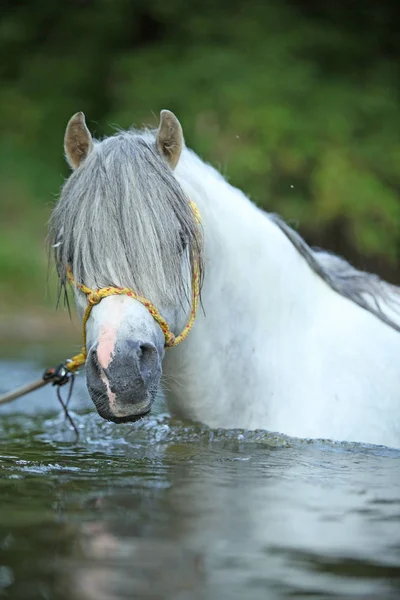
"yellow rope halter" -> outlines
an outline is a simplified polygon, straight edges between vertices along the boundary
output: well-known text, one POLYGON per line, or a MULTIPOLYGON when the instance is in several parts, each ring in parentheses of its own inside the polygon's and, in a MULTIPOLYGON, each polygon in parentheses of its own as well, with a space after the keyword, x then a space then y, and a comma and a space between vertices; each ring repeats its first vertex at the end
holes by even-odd
MULTIPOLYGON (((198 262, 195 258, 193 266, 192 279, 192 304, 190 316, 186 325, 180 334, 176 336, 172 333, 167 323, 153 303, 129 288, 109 287, 94 290, 81 283, 76 283, 70 265, 67 269, 67 276, 71 284, 86 294, 88 303, 84 313, 82 324, 83 332, 83 346, 81 352, 68 360, 67 367, 69 371, 73 372, 86 362, 86 325, 92 309, 95 305, 99 304, 102 299, 114 295, 126 295, 136 300, 145 306, 160 327, 164 334, 165 338, 165 347, 168 348, 178 345, 187 337, 195 321, 198 305, 200 290, 200 275, 198 262)), ((200 222, 200 214, 196 205, 193 201, 190 205, 198 225, 200 222)))

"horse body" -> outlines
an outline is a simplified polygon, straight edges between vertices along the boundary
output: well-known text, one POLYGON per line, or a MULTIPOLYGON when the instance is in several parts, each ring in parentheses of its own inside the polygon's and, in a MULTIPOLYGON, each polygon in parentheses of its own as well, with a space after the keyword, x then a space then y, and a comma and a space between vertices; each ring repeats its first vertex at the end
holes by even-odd
MULTIPOLYGON (((400 372, 396 359, 400 352, 397 305, 400 291, 370 275, 360 273, 337 257, 313 252, 300 237, 274 217, 259 210, 246 196, 184 146, 180 125, 172 113, 164 114, 158 134, 121 134, 94 144, 79 113, 71 121, 67 129, 65 146, 68 160, 76 171, 67 183, 52 217, 51 234, 61 280, 65 282, 65 270, 71 262, 76 275, 90 286, 136 286, 156 304, 175 334, 182 330, 189 313, 190 263, 194 245, 199 249, 199 259, 204 265, 202 304, 190 335, 181 345, 165 351, 162 331, 142 304, 125 296, 109 296, 92 309, 87 325, 87 386, 101 416, 117 421, 133 420, 149 411, 163 372, 166 398, 172 414, 217 428, 266 429, 300 437, 325 438, 400 446, 400 372), (189 197, 200 210, 203 245, 200 251, 197 227, 188 210, 189 197), (176 248, 183 231, 190 249, 176 248), (87 220, 87 230, 76 225, 87 220), (181 294, 180 277, 186 292, 181 294)), ((78 309, 82 314, 87 300, 75 289, 78 309)))
POLYGON ((206 275, 202 295, 204 311, 199 314, 194 328, 186 343, 165 356, 164 367, 168 389, 166 393, 171 411, 179 416, 203 422, 213 427, 267 429, 301 437, 318 437, 400 445, 400 372, 394 359, 400 351, 400 334, 372 314, 331 289, 310 267, 279 228, 238 190, 230 186, 219 174, 185 150, 175 174, 188 195, 199 206, 204 230, 206 275))

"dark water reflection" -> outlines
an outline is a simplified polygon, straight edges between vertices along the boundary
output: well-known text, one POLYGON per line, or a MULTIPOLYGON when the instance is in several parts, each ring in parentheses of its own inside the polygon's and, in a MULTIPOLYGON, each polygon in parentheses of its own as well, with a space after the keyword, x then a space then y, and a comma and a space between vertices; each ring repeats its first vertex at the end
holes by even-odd
MULTIPOLYGON (((50 388, 0 409, 0 597, 16 599, 39 599, 107 600, 133 598, 184 600, 194 598, 251 600, 265 598, 400 598, 400 451, 380 447, 295 440, 263 432, 215 431, 170 420, 165 414, 159 414, 137 424, 121 426, 105 423, 89 410, 83 382, 79 383, 74 399, 75 418, 82 436, 77 445, 65 424, 50 388)), ((7 387, 11 373, 21 381, 37 375, 37 364, 2 362, 0 368, 0 391, 7 387)))

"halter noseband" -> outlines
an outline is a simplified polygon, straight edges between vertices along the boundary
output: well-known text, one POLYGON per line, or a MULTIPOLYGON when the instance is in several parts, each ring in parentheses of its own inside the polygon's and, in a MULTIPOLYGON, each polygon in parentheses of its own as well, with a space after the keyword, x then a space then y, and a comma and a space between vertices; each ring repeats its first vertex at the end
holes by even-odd
MULTIPOLYGON (((200 274, 198 260, 194 260, 192 275, 192 303, 190 316, 186 325, 180 334, 176 336, 172 333, 166 321, 152 302, 141 296, 129 288, 111 287, 107 287, 95 290, 88 287, 81 283, 76 283, 70 265, 67 269, 67 276, 71 284, 83 292, 87 297, 87 306, 85 310, 82 323, 83 335, 83 345, 81 353, 77 354, 68 361, 67 368, 73 372, 86 362, 86 325, 93 307, 101 302, 102 299, 113 295, 125 295, 134 299, 143 304, 160 327, 164 334, 165 338, 165 347, 168 348, 178 345, 187 337, 194 323, 196 316, 200 291, 200 274)), ((195 202, 189 202, 197 224, 200 224, 200 214, 195 202)))

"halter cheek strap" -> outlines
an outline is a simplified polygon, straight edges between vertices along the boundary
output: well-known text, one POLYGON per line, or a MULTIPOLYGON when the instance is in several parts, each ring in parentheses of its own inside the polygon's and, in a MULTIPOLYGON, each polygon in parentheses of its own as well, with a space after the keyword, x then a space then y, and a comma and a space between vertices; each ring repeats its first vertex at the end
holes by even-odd
MULTIPOLYGON (((134 299, 143 304, 160 327, 164 334, 165 340, 165 347, 168 348, 178 345, 187 337, 195 321, 198 305, 200 290, 200 273, 198 261, 196 259, 193 264, 192 279, 192 303, 190 316, 188 322, 180 334, 176 336, 172 333, 166 321, 161 315, 155 305, 144 297, 139 295, 130 288, 108 287, 94 290, 81 283, 76 283, 70 265, 67 269, 67 276, 71 284, 84 293, 87 297, 87 306, 84 313, 82 324, 82 329, 83 345, 81 353, 76 355, 68 361, 67 367, 69 371, 73 372, 86 362, 86 325, 93 307, 101 302, 102 299, 114 295, 125 295, 134 299)), ((193 201, 190 205, 198 225, 200 222, 200 214, 196 205, 193 201)))

